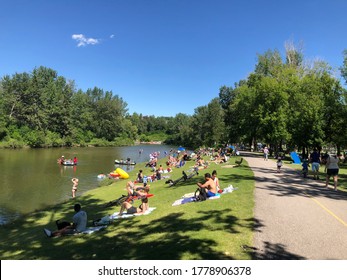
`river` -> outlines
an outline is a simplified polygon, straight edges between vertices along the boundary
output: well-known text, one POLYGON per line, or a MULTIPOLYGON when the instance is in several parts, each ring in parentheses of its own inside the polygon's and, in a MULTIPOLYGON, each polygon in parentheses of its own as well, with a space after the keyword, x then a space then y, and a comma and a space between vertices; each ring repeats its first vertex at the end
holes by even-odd
POLYGON ((79 196, 86 191, 92 189, 97 188, 100 180, 96 176, 101 173, 108 173, 120 167, 126 171, 130 171, 134 166, 118 166, 114 164, 114 159, 125 159, 129 157, 136 163, 149 161, 149 154, 155 152, 160 152, 160 158, 165 156, 164 152, 169 150, 174 147, 163 145, 136 145, 138 146, 118 147, 75 148, 33 149, 22 149, 16 150, 0 149, 0 156, 0 225, 5 224, 22 215, 65 200, 71 198, 72 178, 76 176, 79 180, 77 196, 79 196), (57 163, 57 159, 63 155, 67 158, 73 158, 75 155, 78 159, 78 166, 63 166, 57 163))

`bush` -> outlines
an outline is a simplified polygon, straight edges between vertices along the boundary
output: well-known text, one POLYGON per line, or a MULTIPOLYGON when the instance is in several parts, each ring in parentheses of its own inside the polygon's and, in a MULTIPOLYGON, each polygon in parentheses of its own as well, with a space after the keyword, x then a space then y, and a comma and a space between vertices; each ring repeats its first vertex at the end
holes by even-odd
POLYGON ((25 137, 25 141, 30 147, 35 148, 43 147, 45 143, 45 136, 43 132, 41 131, 34 132, 36 131, 30 131, 25 137))
POLYGON ((59 134, 54 132, 48 131, 45 138, 45 145, 49 147, 60 147, 64 145, 64 141, 61 138, 59 134))

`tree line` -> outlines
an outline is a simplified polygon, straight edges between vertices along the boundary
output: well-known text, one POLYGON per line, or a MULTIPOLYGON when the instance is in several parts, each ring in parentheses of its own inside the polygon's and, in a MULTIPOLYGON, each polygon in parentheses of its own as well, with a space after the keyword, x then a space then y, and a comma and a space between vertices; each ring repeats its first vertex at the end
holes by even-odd
POLYGON ((346 93, 339 76, 347 82, 347 50, 342 53, 342 65, 337 71, 327 63, 320 60, 310 61, 306 60, 300 48, 292 43, 286 43, 284 57, 276 50, 269 50, 262 54, 258 54, 254 70, 246 79, 238 81, 232 86, 223 85, 207 105, 195 108, 193 115, 180 113, 173 117, 164 117, 146 116, 137 113, 129 114, 126 102, 120 96, 96 87, 85 91, 76 88, 74 82, 58 75, 55 70, 41 66, 28 73, 18 73, 3 76, 0 82, 0 139, 2 147, 53 147, 77 145, 130 145, 137 141, 161 140, 168 144, 183 145, 194 148, 204 146, 213 147, 230 143, 242 143, 255 146, 259 142, 268 143, 275 151, 284 147, 301 149, 305 155, 311 147, 321 147, 325 145, 333 145, 339 150, 347 146, 347 136, 345 121, 347 120, 346 93))

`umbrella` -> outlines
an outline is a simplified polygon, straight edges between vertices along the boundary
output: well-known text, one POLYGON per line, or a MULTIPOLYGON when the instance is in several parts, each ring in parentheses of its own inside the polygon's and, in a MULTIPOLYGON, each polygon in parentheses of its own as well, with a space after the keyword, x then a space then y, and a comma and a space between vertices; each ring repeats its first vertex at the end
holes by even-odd
POLYGON ((178 149, 178 151, 185 151, 185 148, 184 148, 180 146, 178 149))

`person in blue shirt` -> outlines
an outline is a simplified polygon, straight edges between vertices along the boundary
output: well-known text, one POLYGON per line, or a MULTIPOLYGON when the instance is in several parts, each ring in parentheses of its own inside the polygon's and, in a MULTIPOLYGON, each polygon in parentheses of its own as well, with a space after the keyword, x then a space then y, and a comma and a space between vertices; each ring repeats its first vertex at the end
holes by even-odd
POLYGON ((302 173, 304 178, 307 178, 308 171, 309 165, 309 163, 307 159, 304 159, 302 165, 302 173))

